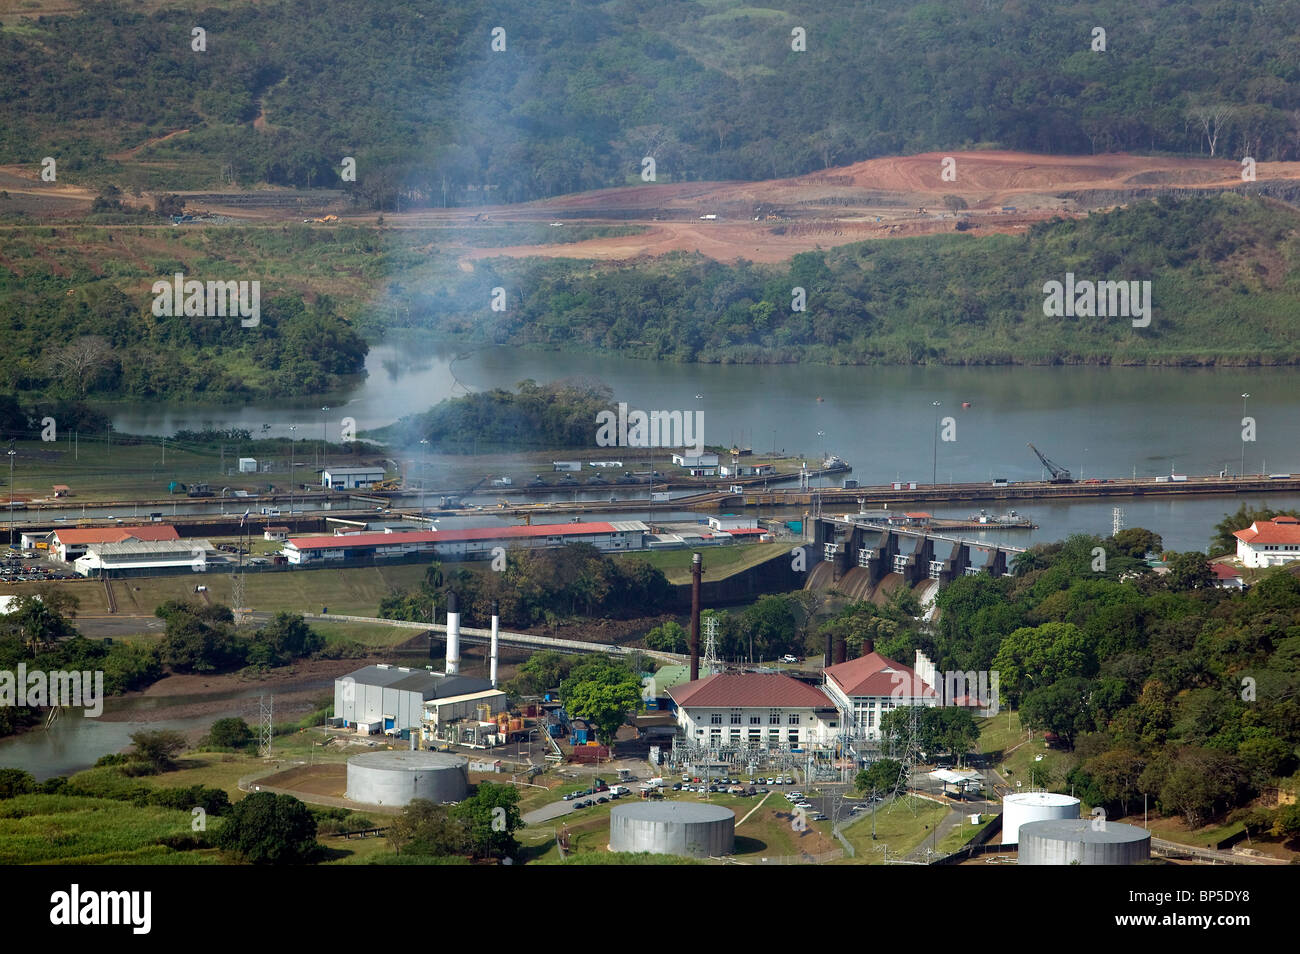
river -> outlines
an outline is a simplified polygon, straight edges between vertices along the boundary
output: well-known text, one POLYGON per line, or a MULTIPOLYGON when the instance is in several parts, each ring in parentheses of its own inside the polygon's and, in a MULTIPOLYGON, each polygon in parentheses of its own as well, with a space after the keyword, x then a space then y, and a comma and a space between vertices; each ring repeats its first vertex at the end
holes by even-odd
MULTIPOLYGON (((296 423, 299 438, 320 433, 338 441, 341 418, 352 417, 361 432, 426 409, 445 398, 497 387, 511 389, 521 380, 592 379, 607 382, 632 409, 702 411, 706 443, 745 444, 762 453, 774 449, 809 455, 837 454, 853 465, 853 476, 866 485, 896 480, 983 481, 996 476, 1016 480, 1039 479, 1045 471, 1026 445, 1030 442, 1077 478, 1239 472, 1251 473, 1300 472, 1300 415, 1296 415, 1296 369, 1193 369, 1074 367, 864 367, 692 365, 642 361, 583 352, 546 352, 494 346, 461 352, 430 345, 385 345, 370 350, 366 376, 345 392, 310 400, 235 407, 203 405, 119 410, 113 427, 131 433, 161 434, 212 425, 283 435, 296 423), (1243 405, 1255 424, 1255 441, 1242 442, 1243 405)), ((1110 533, 1113 506, 1121 506, 1127 526, 1146 526, 1163 534, 1167 547, 1204 548, 1213 524, 1241 502, 1231 497, 1153 501, 1121 500, 1013 504, 1042 528, 1033 534, 1008 534, 1008 541, 1058 539, 1072 532, 1110 533)), ((1268 496, 1272 506, 1296 507, 1295 496, 1268 496)), ((430 480, 437 479, 439 454, 429 454, 430 480)), ((971 511, 939 508, 941 515, 965 517, 971 511)))

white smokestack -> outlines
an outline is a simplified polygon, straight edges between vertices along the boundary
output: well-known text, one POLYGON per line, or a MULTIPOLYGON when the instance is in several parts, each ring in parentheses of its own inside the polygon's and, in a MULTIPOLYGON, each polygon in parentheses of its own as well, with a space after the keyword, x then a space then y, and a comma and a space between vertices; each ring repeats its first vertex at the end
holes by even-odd
POLYGON ((450 675, 458 674, 460 658, 459 646, 460 618, 457 595, 454 591, 448 594, 447 639, 447 648, 445 666, 445 674, 450 675))
POLYGON ((498 640, 499 628, 499 604, 496 600, 492 602, 490 658, 490 680, 492 688, 496 689, 498 678, 498 656, 499 644, 498 640))

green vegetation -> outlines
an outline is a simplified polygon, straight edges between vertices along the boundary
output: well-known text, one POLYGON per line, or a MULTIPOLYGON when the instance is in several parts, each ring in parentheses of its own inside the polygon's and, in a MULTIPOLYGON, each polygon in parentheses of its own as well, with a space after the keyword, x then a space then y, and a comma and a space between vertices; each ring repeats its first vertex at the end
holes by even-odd
POLYGON ((432 318, 435 329, 458 340, 601 349, 641 358, 705 363, 942 364, 1110 364, 1137 365, 1292 364, 1300 360, 1297 341, 1296 270, 1300 262, 1300 213, 1259 198, 1222 195, 1142 203, 1085 219, 1042 223, 1018 238, 948 236, 846 245, 827 252, 803 252, 785 266, 724 265, 686 254, 664 256, 642 267, 598 266, 547 259, 497 261, 494 276, 466 275, 451 283, 432 318), (1153 311, 1149 327, 1137 328, 1122 317, 1044 317, 1044 282, 1064 282, 1067 271, 1087 280, 1151 280, 1153 311), (484 314, 485 281, 514 285, 526 290, 507 312, 484 314), (799 313, 788 308, 791 286, 807 288, 809 308, 799 313))
MULTIPOLYGON (((1028 783, 1070 785, 1090 805, 1101 805, 1114 817, 1133 811, 1144 793, 1163 814, 1180 816, 1193 831, 1247 805, 1263 790, 1291 778, 1297 770, 1296 686, 1300 685, 1300 579, 1280 569, 1264 576, 1245 594, 1215 589, 1191 568, 1205 565, 1205 555, 1175 555, 1184 572, 1158 576, 1121 552, 1115 540, 1077 535, 1060 544, 1034 548, 1012 578, 971 577, 957 580, 939 594, 940 622, 934 635, 911 634, 907 641, 931 655, 940 670, 1000 670, 1003 702, 1020 698, 1023 724, 1055 734, 1057 750, 1021 745, 1007 766, 1028 783), (1094 570, 1094 547, 1106 550, 1105 571, 1094 570)), ((998 728, 998 717, 984 724, 998 728)))
POLYGON ((599 740, 606 745, 612 745, 616 731, 627 721, 627 713, 638 711, 642 706, 639 674, 620 664, 611 664, 597 660, 586 660, 573 668, 561 684, 561 696, 570 715, 587 720, 595 730, 599 740))
POLYGON ((291 796, 265 792, 254 792, 234 806, 217 834, 217 845, 241 861, 256 864, 293 864, 307 861, 320 850, 316 842, 317 821, 301 801, 291 796))
POLYGON ((449 590, 457 591, 462 614, 485 625, 490 618, 492 601, 499 601, 502 624, 525 628, 576 616, 630 617, 643 615, 645 608, 663 604, 670 588, 662 573, 642 562, 618 563, 590 544, 572 544, 544 552, 525 549, 507 551, 504 570, 497 572, 476 572, 462 566, 446 571, 436 562, 428 568, 424 579, 418 588, 387 594, 379 603, 380 618, 429 621, 431 612, 444 610, 449 590))
POLYGON ((519 383, 516 394, 500 389, 445 400, 428 412, 401 420, 370 435, 397 446, 412 445, 425 438, 442 453, 485 453, 502 449, 514 452, 529 448, 550 448, 591 447, 598 413, 609 408, 614 391, 606 385, 582 385, 563 382, 541 386, 530 380, 519 383))
POLYGON ((326 641, 308 627, 301 616, 280 612, 268 623, 247 636, 236 632, 232 610, 224 605, 172 600, 159 606, 155 614, 166 621, 166 633, 158 647, 160 660, 175 672, 226 672, 246 666, 265 668, 285 665, 294 659, 313 654, 324 648, 326 641))
POLYGON ((1208 152, 1213 135, 1221 155, 1245 137, 1258 159, 1294 159, 1300 77, 1278 65, 1295 60, 1291 37, 1276 25, 1300 21, 1300 4, 1288 0, 1258 8, 1201 1, 1136 9, 1120 0, 1096 0, 1083 20, 1072 6, 891 3, 848 0, 775 8, 684 0, 614 9, 547 0, 503 12, 488 0, 451 5, 376 0, 361 21, 339 18, 327 3, 221 3, 206 11, 207 51, 194 56, 187 9, 88 4, 77 16, 33 19, 0 32, 0 97, 8 104, 0 162, 36 163, 45 154, 59 157, 60 178, 116 183, 123 188, 208 188, 230 175, 239 183, 341 187, 362 204, 381 209, 527 199, 620 183, 635 177, 645 154, 657 158, 659 181, 782 177, 879 155, 991 143, 1007 148, 1069 153, 1117 150, 1208 152), (1090 50, 1090 24, 1108 24, 1109 44, 1103 56, 1090 50), (807 51, 792 51, 790 22, 807 28, 807 51), (356 184, 339 180, 342 156, 357 159, 356 184), (493 52, 491 28, 508 22, 505 51, 493 52), (131 161, 108 155, 144 144, 131 161))

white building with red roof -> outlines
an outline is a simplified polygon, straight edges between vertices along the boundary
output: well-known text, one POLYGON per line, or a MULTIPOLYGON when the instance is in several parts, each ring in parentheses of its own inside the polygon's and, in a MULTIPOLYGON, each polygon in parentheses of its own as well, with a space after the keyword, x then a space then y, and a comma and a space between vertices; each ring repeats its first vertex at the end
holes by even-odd
POLYGON ((825 692, 841 712, 847 729, 859 738, 878 740, 880 736, 880 722, 885 713, 900 707, 940 705, 940 698, 934 687, 913 669, 889 659, 870 649, 864 656, 828 667, 823 671, 825 692))
POLYGON ((71 563, 87 553, 91 546, 102 544, 112 544, 130 541, 152 542, 180 540, 175 526, 162 524, 140 526, 120 526, 60 529, 41 534, 23 534, 23 545, 28 546, 29 537, 33 544, 38 540, 47 544, 52 558, 71 563))
POLYGON ((677 685, 668 690, 676 705, 678 723, 688 739, 709 747, 749 745, 771 748, 801 748, 808 744, 831 742, 839 732, 839 713, 833 701, 817 688, 782 674, 745 673, 729 674, 724 673, 677 685))
POLYGON ((1258 568, 1283 565, 1300 559, 1300 519, 1289 516, 1279 516, 1270 521, 1254 521, 1249 528, 1234 532, 1237 539, 1237 557, 1246 568, 1258 568))

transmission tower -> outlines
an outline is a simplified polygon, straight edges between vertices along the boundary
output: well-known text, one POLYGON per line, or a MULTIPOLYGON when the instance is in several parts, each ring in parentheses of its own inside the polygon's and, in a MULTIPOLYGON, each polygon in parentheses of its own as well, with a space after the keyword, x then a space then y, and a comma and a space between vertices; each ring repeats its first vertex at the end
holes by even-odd
POLYGON ((264 758, 270 758, 272 751, 273 725, 273 695, 269 697, 259 697, 259 754, 264 758))
POLYGON ((243 612, 245 589, 245 580, 241 569, 232 576, 232 611, 236 625, 240 624, 244 621, 243 612))
POLYGON ((909 714, 904 736, 891 735, 890 744, 891 757, 895 758, 902 764, 893 791, 893 797, 887 810, 891 811, 899 802, 905 802, 909 810, 915 815, 915 807, 910 798, 904 798, 914 767, 923 761, 920 746, 920 706, 908 706, 909 714))
POLYGON ((1119 507, 1114 507, 1112 511, 1112 536, 1116 536, 1124 527, 1124 520, 1125 514, 1123 508, 1119 507))
POLYGON ((703 661, 704 668, 709 675, 717 674, 722 672, 723 667, 717 653, 716 637, 717 627, 717 616, 710 615, 702 621, 706 639, 703 661))

